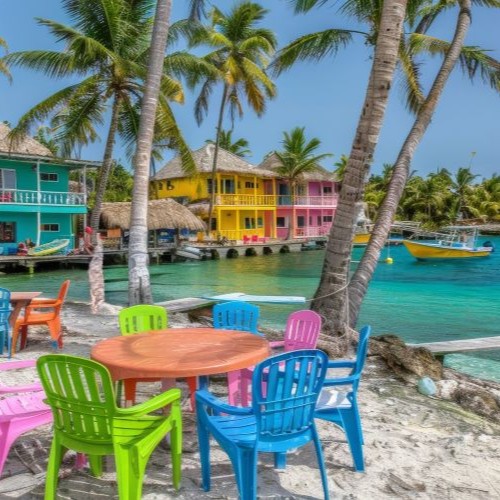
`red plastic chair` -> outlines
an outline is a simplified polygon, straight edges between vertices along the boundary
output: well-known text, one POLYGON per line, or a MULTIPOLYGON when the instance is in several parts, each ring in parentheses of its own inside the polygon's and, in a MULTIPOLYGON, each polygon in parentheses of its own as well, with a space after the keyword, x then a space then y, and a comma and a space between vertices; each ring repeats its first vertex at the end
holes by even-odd
POLYGON ((251 242, 258 242, 259 240, 259 239, 258 235, 251 235, 251 242))
POLYGON ((57 299, 53 299, 49 298, 33 299, 30 305, 26 307, 24 316, 18 318, 14 327, 12 335, 12 345, 10 350, 14 356, 19 334, 21 331, 21 349, 26 346, 28 330, 29 325, 45 325, 48 327, 53 343, 61 349, 63 345, 62 330, 60 315, 70 284, 70 280, 67 280, 62 283, 57 299))
MULTIPOLYGON (((14 394, 0 399, 0 476, 1 476, 5 462, 11 447, 14 442, 20 435, 37 427, 52 422, 52 412, 49 406, 44 403, 45 395, 40 384, 35 382, 19 386, 12 386, 0 385, 0 395, 7 394, 14 394)), ((36 360, 25 360, 23 361, 6 362, 0 364, 0 372, 16 369, 35 367, 36 360)), ((3 374, 0 379, 4 379, 3 374)))
MULTIPOLYGON (((306 349, 315 349, 317 344, 318 339, 322 324, 321 316, 315 312, 310 310, 300 310, 290 314, 287 320, 283 341, 276 341, 270 342, 270 347, 273 349, 283 348, 284 352, 306 349)), ((253 375, 254 367, 252 367, 232 372, 228 390, 228 400, 231 405, 239 405, 246 407, 250 405, 251 401, 251 384, 253 375)))
POLYGON ((243 244, 247 244, 250 243, 251 239, 249 236, 245 235, 244 234, 242 238, 243 240, 243 244))

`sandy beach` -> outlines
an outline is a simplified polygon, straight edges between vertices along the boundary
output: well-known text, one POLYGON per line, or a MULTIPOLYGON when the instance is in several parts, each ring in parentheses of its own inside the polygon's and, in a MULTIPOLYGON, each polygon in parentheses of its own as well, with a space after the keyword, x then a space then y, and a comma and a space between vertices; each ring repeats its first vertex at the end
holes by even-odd
MULTIPOLYGON (((318 428, 324 449, 331 496, 340 499, 487 499, 500 498, 500 426, 465 410, 453 403, 420 395, 415 388, 397 380, 378 357, 372 356, 368 358, 359 396, 365 440, 366 473, 353 472, 351 457, 343 432, 332 425, 318 420, 318 428)), ((182 488, 176 493, 171 484, 169 452, 161 445, 154 453, 148 466, 143 491, 143 499, 236 499, 237 492, 231 465, 226 455, 213 444, 212 451, 212 490, 207 492, 202 491, 194 417, 188 409, 187 393, 184 386, 184 443, 182 488)), ((0 480, 0 498, 43 498, 45 472, 51 438, 50 425, 23 435, 12 448, 0 480)), ((261 454, 259 464, 259 499, 315 499, 323 497, 313 446, 308 445, 288 455, 287 469, 279 472, 273 468, 272 457, 261 454)), ((118 334, 116 315, 117 309, 110 307, 109 314, 91 316, 86 304, 70 304, 64 311, 65 338, 64 353, 88 356, 92 346, 101 339, 118 334)), ((105 460, 105 474, 100 478, 93 478, 86 469, 78 472, 74 468, 74 454, 68 453, 61 469, 58 499, 118 498, 112 457, 105 460)), ((29 347, 17 354, 15 359, 33 359, 51 351, 48 334, 30 332, 29 347)), ((159 388, 159 384, 141 384, 138 400, 146 398, 159 388)), ((189 322, 184 315, 170 315, 170 326, 183 326, 189 322)), ((12 385, 24 381, 25 375, 9 374, 2 382, 12 385)), ((215 391, 222 390, 222 385, 215 384, 215 391)))

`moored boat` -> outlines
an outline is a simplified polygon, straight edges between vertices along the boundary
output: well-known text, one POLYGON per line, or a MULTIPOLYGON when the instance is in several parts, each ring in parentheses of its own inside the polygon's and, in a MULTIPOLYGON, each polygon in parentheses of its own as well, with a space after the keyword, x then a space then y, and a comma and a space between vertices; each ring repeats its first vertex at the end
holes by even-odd
POLYGON ((202 259, 204 255, 202 251, 198 248, 197 247, 189 246, 185 245, 187 246, 183 246, 176 249, 176 256, 178 256, 186 259, 195 260, 200 260, 202 259))
POLYGON ((482 246, 478 245, 478 232, 477 228, 466 226, 453 226, 445 229, 450 233, 443 234, 441 239, 430 241, 403 240, 403 244, 412 256, 420 260, 431 259, 458 259, 486 257, 490 255, 493 250, 493 245, 487 243, 482 246))
POLYGON ((70 239, 59 239, 40 245, 36 246, 28 250, 28 255, 33 256, 45 256, 64 252, 70 243, 70 239))

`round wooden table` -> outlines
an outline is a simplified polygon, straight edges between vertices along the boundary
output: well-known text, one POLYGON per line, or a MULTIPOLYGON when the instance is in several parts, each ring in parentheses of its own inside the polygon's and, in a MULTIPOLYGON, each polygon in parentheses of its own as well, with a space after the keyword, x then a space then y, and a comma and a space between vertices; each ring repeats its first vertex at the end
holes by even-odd
POLYGON ((10 301, 13 307, 10 317, 9 321, 10 321, 11 328, 14 328, 17 319, 22 309, 30 304, 32 300, 42 294, 42 292, 11 292, 10 301))
POLYGON ((109 370, 114 381, 132 378, 171 379, 189 377, 201 377, 199 385, 205 385, 204 376, 228 372, 255 365, 270 355, 269 343, 263 338, 247 332, 209 328, 174 328, 126 336, 113 337, 97 343, 91 350, 91 358, 105 365, 109 370))

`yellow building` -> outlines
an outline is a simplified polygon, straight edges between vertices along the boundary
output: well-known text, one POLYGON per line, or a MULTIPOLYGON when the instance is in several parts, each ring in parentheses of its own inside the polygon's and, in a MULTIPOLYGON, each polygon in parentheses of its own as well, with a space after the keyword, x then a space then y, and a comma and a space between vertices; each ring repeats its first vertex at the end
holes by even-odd
MULTIPOLYGON (((276 219, 277 203, 276 182, 277 174, 271 170, 256 167, 243 159, 223 149, 219 149, 215 187, 215 203, 213 211, 211 234, 212 238, 225 237, 229 240, 244 240, 248 238, 276 238, 276 219)), ((210 144, 193 152, 193 157, 198 170, 198 175, 189 177, 183 172, 180 159, 176 157, 170 161, 155 175, 151 185, 151 196, 157 198, 172 198, 188 206, 204 220, 208 221, 208 210, 212 189, 212 166, 215 146, 210 144)))

